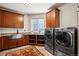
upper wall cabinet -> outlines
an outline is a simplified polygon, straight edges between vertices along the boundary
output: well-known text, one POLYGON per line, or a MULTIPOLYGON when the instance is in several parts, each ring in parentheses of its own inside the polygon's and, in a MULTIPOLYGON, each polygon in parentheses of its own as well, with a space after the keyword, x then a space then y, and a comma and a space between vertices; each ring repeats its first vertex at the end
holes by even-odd
POLYGON ((1 23, 1 26, 0 27, 3 28, 23 28, 24 24, 23 25, 24 21, 23 16, 24 18, 24 16, 20 14, 10 12, 6 11, 2 11, 2 15, 0 12, 1 17, 1 21, 0 19, 1 23))
POLYGON ((0 9, 0 28, 2 25, 2 20, 3 16, 2 15, 2 11, 0 9))
POLYGON ((52 28, 59 27, 59 11, 56 7, 56 9, 54 9, 50 11, 46 14, 46 28, 52 28))
POLYGON ((0 12, 0 28, 1 26, 1 10, 0 12))
POLYGON ((23 28, 24 26, 24 16, 19 14, 16 14, 17 17, 15 23, 16 24, 15 27, 18 28, 23 28))
POLYGON ((49 28, 50 28, 51 25, 50 20, 50 13, 49 11, 46 15, 46 27, 49 28))

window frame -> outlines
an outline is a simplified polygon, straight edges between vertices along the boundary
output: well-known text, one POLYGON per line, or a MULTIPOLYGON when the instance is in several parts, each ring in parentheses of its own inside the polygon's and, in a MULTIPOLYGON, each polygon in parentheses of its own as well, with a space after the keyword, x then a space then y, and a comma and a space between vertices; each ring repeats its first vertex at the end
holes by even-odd
POLYGON ((35 20, 43 19, 44 21, 44 30, 45 28, 45 18, 31 18, 31 32, 34 33, 39 33, 38 29, 37 31, 33 31, 32 22, 32 20, 36 19, 35 20))

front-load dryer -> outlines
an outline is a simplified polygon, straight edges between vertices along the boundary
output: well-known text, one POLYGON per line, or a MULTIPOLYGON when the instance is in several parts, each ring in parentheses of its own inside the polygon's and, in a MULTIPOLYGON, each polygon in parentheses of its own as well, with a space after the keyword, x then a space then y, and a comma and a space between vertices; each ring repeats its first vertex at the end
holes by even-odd
POLYGON ((56 52, 58 52, 58 53, 56 53, 56 56, 57 54, 60 54, 60 55, 69 55, 69 56, 75 56, 78 55, 77 44, 78 43, 78 39, 77 39, 77 28, 76 27, 68 27, 68 28, 57 28, 55 29, 55 50, 56 50, 56 52), (61 53, 59 53, 60 51, 61 53), (61 54, 62 53, 62 54, 61 54))

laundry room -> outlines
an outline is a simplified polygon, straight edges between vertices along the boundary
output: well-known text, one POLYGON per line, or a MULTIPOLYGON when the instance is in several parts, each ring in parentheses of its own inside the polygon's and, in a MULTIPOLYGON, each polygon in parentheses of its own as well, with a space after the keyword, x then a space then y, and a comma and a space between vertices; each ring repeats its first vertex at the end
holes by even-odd
POLYGON ((79 3, 0 3, 0 56, 79 56, 79 26, 78 28, 79 24, 79 3))

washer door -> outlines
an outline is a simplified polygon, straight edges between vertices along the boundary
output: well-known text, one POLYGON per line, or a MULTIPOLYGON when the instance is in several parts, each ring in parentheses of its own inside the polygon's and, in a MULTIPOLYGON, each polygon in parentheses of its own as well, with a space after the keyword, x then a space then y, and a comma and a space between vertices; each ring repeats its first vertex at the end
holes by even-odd
POLYGON ((51 30, 50 32, 49 30, 45 32, 45 40, 49 40, 52 39, 52 35, 51 30))
POLYGON ((68 32, 61 32, 57 34, 56 37, 56 44, 66 47, 72 47, 72 33, 68 32))

